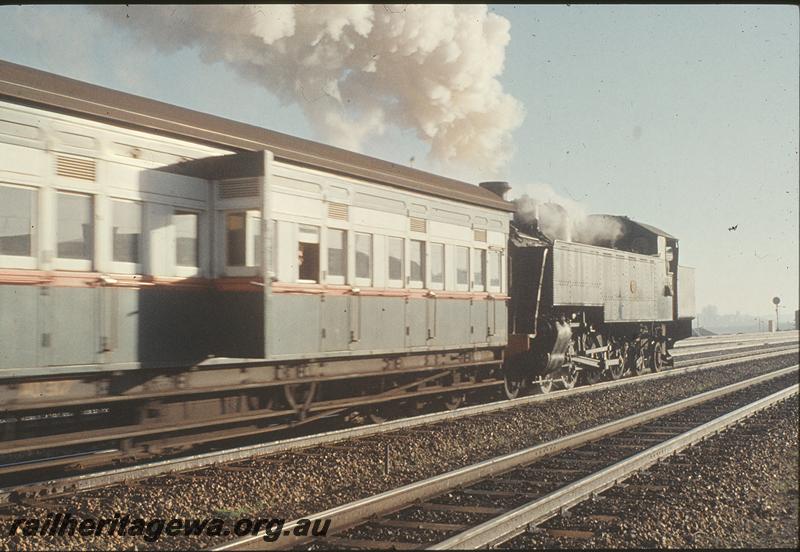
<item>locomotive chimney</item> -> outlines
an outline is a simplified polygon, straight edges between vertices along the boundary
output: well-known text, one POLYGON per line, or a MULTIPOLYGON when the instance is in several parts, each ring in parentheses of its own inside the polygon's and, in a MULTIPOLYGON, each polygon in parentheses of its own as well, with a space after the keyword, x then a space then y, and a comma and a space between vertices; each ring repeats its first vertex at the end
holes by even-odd
POLYGON ((505 195, 511 188, 507 181, 489 181, 485 182, 481 182, 479 186, 490 191, 505 200, 505 195))

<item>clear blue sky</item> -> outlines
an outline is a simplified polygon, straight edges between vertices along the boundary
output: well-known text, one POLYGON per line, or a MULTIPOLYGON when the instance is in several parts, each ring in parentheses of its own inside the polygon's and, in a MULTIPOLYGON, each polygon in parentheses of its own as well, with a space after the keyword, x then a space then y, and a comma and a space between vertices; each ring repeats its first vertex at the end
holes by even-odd
MULTIPOLYGON (((489 10, 510 20, 511 32, 501 84, 526 107, 525 122, 513 133, 517 153, 501 174, 513 185, 512 196, 523 194, 532 183, 547 183, 562 195, 584 203, 588 211, 623 214, 664 229, 681 238, 681 263, 697 267, 697 310, 708 304, 717 305, 721 313, 770 314, 772 296, 779 295, 792 312, 798 305, 798 80, 800 74, 798 46, 798 9, 793 6, 543 6, 497 5, 489 10)), ((0 6, 0 58, 118 89, 311 139, 318 139, 298 107, 280 103, 271 93, 239 77, 222 63, 205 64, 194 48, 165 54, 142 46, 128 33, 118 31, 83 6, 0 6)), ((425 163, 426 146, 412 132, 391 130, 366 144, 365 153, 403 164, 414 155, 416 167, 439 170, 425 163)), ((469 180, 476 182, 489 175, 475 174, 469 180)))

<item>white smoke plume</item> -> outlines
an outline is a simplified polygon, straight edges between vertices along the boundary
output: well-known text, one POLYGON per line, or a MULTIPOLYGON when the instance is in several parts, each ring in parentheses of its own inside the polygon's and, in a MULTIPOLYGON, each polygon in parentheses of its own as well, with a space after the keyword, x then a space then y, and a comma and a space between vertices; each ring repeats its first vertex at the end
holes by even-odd
POLYGON ((598 245, 614 245, 624 234, 624 228, 617 220, 589 215, 582 204, 573 200, 559 195, 547 184, 536 184, 528 187, 532 195, 525 194, 514 201, 516 207, 515 221, 522 224, 535 226, 549 238, 598 245))
POLYGON ((93 7, 108 21, 137 35, 141 43, 167 52, 196 47, 205 63, 224 61, 244 77, 263 86, 286 103, 298 103, 321 138, 338 146, 357 150, 371 136, 382 133, 387 125, 414 131, 419 139, 430 144, 430 158, 441 163, 495 171, 506 163, 513 153, 511 132, 520 125, 525 114, 521 103, 504 91, 498 79, 504 68, 505 49, 510 39, 510 22, 481 5, 185 5, 175 6, 118 5, 93 7))

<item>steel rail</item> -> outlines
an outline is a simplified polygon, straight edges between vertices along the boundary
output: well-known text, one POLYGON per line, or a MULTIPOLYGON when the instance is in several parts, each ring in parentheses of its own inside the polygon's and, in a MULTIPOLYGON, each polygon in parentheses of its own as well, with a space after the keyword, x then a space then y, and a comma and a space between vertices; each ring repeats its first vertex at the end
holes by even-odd
MULTIPOLYGON (((713 360, 714 361, 734 360, 748 354, 755 353, 756 351, 746 350, 727 354, 716 354, 694 358, 682 358, 674 359, 673 364, 673 368, 679 368, 685 366, 690 366, 700 362, 713 360)), ((764 348, 765 352, 795 353, 800 355, 800 347, 794 344, 790 346, 783 346, 764 348)))
POLYGON ((674 368, 658 372, 538 395, 533 395, 510 400, 506 399, 489 403, 384 422, 365 426, 349 428, 236 448, 153 462, 139 465, 20 485, 0 488, 0 505, 8 501, 17 494, 30 497, 71 493, 174 472, 198 469, 214 465, 307 448, 394 431, 530 405, 541 402, 580 395, 658 379, 679 376, 745 362, 763 360, 785 355, 788 351, 770 351, 770 352, 717 361, 710 361, 679 368, 674 368))
MULTIPOLYGON (((789 367, 735 383, 597 426, 554 440, 409 484, 375 495, 304 517, 303 519, 330 519, 337 533, 364 522, 373 517, 387 514, 419 501, 423 501, 457 488, 471 485, 481 480, 602 438, 728 394, 797 371, 798 365, 789 367)), ((218 551, 252 549, 267 550, 291 548, 307 542, 311 538, 294 536, 293 530, 302 520, 294 520, 284 526, 284 534, 278 542, 265 542, 261 534, 243 537, 213 548, 218 551)))
POLYGON ((797 340, 800 334, 797 330, 774 333, 757 333, 734 335, 724 335, 697 337, 693 337, 681 340, 675 343, 674 349, 679 349, 719 345, 719 344, 734 343, 756 342, 761 341, 767 342, 771 341, 791 338, 797 340))
POLYGON ((692 348, 686 349, 687 348, 676 350, 674 347, 670 353, 675 358, 686 356, 727 351, 733 351, 741 349, 761 347, 766 346, 775 347, 775 346, 791 344, 797 345, 799 339, 796 338, 777 341, 759 341, 748 343, 737 344, 733 346, 724 346, 713 348, 702 348, 696 349, 692 348))
POLYGON ((470 549, 485 548, 505 541, 524 531, 527 527, 541 523, 563 511, 617 484, 639 471, 646 469, 657 462, 717 433, 751 415, 800 392, 800 384, 795 384, 721 416, 568 485, 556 491, 429 547, 428 550, 470 549))

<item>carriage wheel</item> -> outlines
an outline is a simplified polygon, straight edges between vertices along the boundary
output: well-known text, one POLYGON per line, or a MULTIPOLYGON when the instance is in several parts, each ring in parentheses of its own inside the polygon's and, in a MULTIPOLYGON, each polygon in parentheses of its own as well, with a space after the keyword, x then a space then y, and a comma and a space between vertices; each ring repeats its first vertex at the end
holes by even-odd
POLYGON ((444 398, 443 403, 444 407, 448 410, 454 410, 458 408, 465 402, 466 398, 464 393, 451 393, 444 398))
POLYGON ((301 421, 305 419, 309 408, 314 399, 317 389, 317 382, 312 382, 308 383, 304 383, 285 385, 284 390, 285 399, 290 407, 297 413, 298 417, 301 421))
MULTIPOLYGON (((462 405, 466 399, 466 394, 463 392, 457 392, 455 393, 448 393, 443 396, 441 401, 444 407, 448 410, 454 410, 462 405)), ((463 382, 464 378, 460 371, 455 370, 446 379, 446 385, 457 385, 463 382)))
POLYGON ((408 406, 404 408, 402 404, 395 401, 374 406, 370 409, 367 415, 371 422, 377 424, 385 422, 388 420, 393 419, 400 418, 408 415, 408 406))

